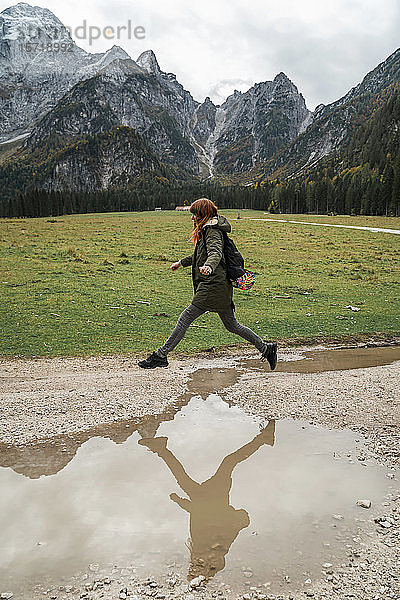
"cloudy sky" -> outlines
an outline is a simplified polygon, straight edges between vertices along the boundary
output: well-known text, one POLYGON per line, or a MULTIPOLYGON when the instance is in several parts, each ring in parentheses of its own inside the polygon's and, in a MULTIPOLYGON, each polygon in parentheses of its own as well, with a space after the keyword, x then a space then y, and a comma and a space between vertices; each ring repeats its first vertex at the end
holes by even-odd
MULTIPOLYGON (((331 102, 339 98, 360 81, 364 75, 400 46, 400 0, 217 0, 202 0, 193 4, 185 0, 62 0, 37 0, 29 3, 49 8, 67 25, 73 29, 84 23, 99 28, 123 26, 130 20, 132 28, 142 26, 145 30, 144 39, 129 38, 123 29, 119 39, 107 39, 103 36, 89 44, 89 39, 79 40, 73 35, 78 45, 92 52, 104 51, 114 43, 121 45, 135 60, 143 50, 153 49, 162 70, 175 73, 178 80, 200 102, 208 95, 217 105, 236 89, 244 91, 257 82, 273 79, 281 71, 285 72, 304 96, 308 107, 313 110, 317 104, 331 102)), ((0 11, 14 3, 7 0, 0 0, 0 11)))

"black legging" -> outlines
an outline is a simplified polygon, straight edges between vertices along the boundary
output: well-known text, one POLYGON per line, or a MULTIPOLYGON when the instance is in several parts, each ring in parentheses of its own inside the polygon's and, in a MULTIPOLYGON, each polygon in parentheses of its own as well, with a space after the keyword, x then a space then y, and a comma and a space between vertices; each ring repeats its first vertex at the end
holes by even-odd
MULTIPOLYGON (((181 314, 173 331, 165 343, 156 350, 157 355, 165 357, 181 341, 192 322, 207 311, 192 304, 190 304, 181 314)), ((254 331, 238 322, 231 307, 217 312, 225 327, 229 332, 237 334, 252 344, 260 351, 264 350, 265 343, 254 331)))

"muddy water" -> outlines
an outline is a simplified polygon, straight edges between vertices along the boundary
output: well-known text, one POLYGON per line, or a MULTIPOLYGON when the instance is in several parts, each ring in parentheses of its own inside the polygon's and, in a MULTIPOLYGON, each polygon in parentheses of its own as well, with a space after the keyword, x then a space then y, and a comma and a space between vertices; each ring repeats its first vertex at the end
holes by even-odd
POLYGON ((331 561, 344 552, 345 545, 368 516, 368 511, 356 506, 356 500, 368 498, 374 505, 383 501, 389 486, 386 470, 373 464, 362 466, 353 458, 361 445, 351 431, 333 431, 292 420, 263 422, 226 403, 216 391, 233 382, 238 375, 234 369, 199 370, 193 377, 188 392, 166 412, 137 421, 121 423, 75 436, 64 436, 41 445, 2 449, 0 456, 0 532, 0 586, 16 590, 27 582, 40 582, 46 575, 56 579, 86 569, 88 564, 124 563, 134 565, 143 576, 163 574, 169 564, 190 579, 198 575, 236 587, 282 581, 286 575, 293 583, 320 571, 322 563, 331 561))
MULTIPOLYGON (((306 351, 301 354, 305 357, 294 360, 278 361, 275 372, 312 373, 363 368, 371 367, 389 364, 400 359, 400 346, 384 346, 382 347, 368 347, 346 348, 306 351)), ((247 359, 240 362, 241 368, 250 368, 260 370, 271 371, 267 362, 260 362, 259 359, 247 359)))
POLYGON ((137 419, 121 420, 91 428, 87 430, 65 435, 58 435, 51 438, 42 440, 37 444, 8 445, 0 443, 0 467, 9 467, 16 472, 32 479, 56 474, 66 466, 75 456, 80 447, 94 437, 108 438, 117 444, 123 444, 135 431, 142 437, 154 437, 161 423, 174 419, 177 412, 190 401, 195 394, 205 398, 210 394, 234 384, 238 381, 240 373, 234 368, 220 369, 199 369, 190 375, 185 393, 169 405, 162 413, 148 415, 137 419))

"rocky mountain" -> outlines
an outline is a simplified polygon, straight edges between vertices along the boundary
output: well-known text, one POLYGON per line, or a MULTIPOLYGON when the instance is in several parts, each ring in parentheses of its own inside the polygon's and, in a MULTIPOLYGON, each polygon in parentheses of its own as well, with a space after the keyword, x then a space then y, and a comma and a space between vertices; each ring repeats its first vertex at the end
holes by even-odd
POLYGON ((37 120, 55 106, 58 101, 75 83, 91 76, 115 60, 129 58, 128 54, 120 47, 114 46, 105 53, 91 54, 78 47, 72 39, 68 31, 61 22, 50 10, 21 2, 0 12, 0 142, 25 135, 31 131, 37 120))
MULTIPOLYGON (((24 144, 25 150, 32 151, 60 152, 65 148, 88 138, 107 135, 111 130, 116 131, 120 128, 129 128, 135 135, 137 142, 132 144, 127 159, 135 163, 140 159, 144 166, 151 157, 156 157, 165 164, 176 165, 190 173, 196 174, 198 170, 197 154, 185 135, 195 104, 190 94, 175 82, 164 76, 156 77, 147 73, 132 59, 117 59, 100 70, 96 75, 77 84, 40 120, 24 144)), ((97 164, 92 160, 94 170, 97 164)))
POLYGON ((400 85, 392 84, 373 95, 373 110, 364 114, 358 125, 352 129, 344 144, 312 166, 303 168, 299 175, 280 180, 277 186, 270 180, 257 187, 271 192, 268 197, 269 209, 275 212, 307 212, 368 215, 400 216, 400 85))
POLYGON ((153 50, 144 51, 135 61, 121 48, 114 46, 105 53, 92 54, 78 47, 63 24, 50 10, 21 2, 0 12, 0 175, 6 174, 8 194, 31 187, 49 190, 76 189, 86 191, 133 184, 134 180, 150 173, 173 182, 173 178, 249 183, 275 177, 293 176, 311 167, 348 142, 354 130, 375 108, 376 98, 400 80, 400 50, 395 52, 342 98, 327 106, 321 105, 312 113, 307 109, 303 96, 282 71, 273 80, 257 83, 245 92, 234 91, 219 107, 208 97, 200 104, 177 80, 175 74, 162 71, 153 50))
MULTIPOLYGON (((153 51, 143 52, 135 62, 122 49, 115 46, 103 54, 90 54, 79 48, 72 40, 69 33, 51 11, 22 2, 1 12, 0 33, 0 96, 1 142, 23 137, 24 161, 30 151, 47 163, 50 150, 53 169, 55 154, 63 152, 66 147, 77 147, 77 143, 87 137, 100 136, 119 127, 129 127, 139 136, 142 143, 130 146, 132 152, 148 150, 150 154, 143 157, 143 164, 155 157, 163 163, 184 170, 188 176, 208 178, 214 175, 246 171, 261 160, 268 158, 298 135, 311 117, 303 98, 291 81, 282 72, 272 81, 261 82, 243 94, 237 91, 220 106, 215 106, 208 97, 200 105, 177 80, 175 75, 161 70, 153 51), (63 44, 68 47, 68 52, 42 50, 42 44, 63 44)), ((47 188, 50 184, 58 189, 54 173, 49 166, 48 178, 36 184, 47 188)), ((87 188, 92 190, 93 182, 105 178, 92 176, 87 179, 87 188)), ((82 178, 71 175, 69 180, 82 182, 82 178)), ((66 169, 64 162, 58 173, 66 169)), ((136 164, 136 155, 131 162, 136 164)))
POLYGON ((198 146, 199 159, 208 176, 246 172, 259 162, 269 158, 295 138, 303 131, 311 120, 312 114, 307 108, 303 97, 284 73, 280 73, 271 81, 257 83, 244 93, 236 91, 220 106, 216 107, 208 97, 195 111, 191 124, 194 140, 198 146))
POLYGON ((258 169, 257 179, 266 178, 274 174, 286 177, 300 174, 304 169, 308 169, 318 164, 322 159, 351 142, 352 137, 358 128, 366 119, 370 118, 385 98, 400 81, 400 48, 363 78, 361 82, 340 99, 328 105, 321 105, 317 106, 306 130, 291 142, 288 146, 258 169))
POLYGON ((362 81, 354 87, 344 96, 338 100, 328 105, 320 105, 316 107, 312 120, 317 120, 335 112, 339 108, 356 101, 360 98, 372 94, 376 94, 381 92, 388 88, 394 81, 398 81, 400 77, 400 49, 398 49, 364 77, 362 81))
POLYGON ((172 174, 163 166, 158 158, 140 136, 129 127, 115 127, 94 135, 87 136, 84 141, 80 140, 75 143, 67 144, 58 150, 55 155, 40 168, 41 189, 51 191, 75 190, 88 192, 96 190, 114 188, 118 189, 129 187, 144 173, 156 177, 171 176, 172 174))
POLYGON ((281 72, 272 80, 256 84, 244 93, 236 92, 223 103, 219 110, 222 114, 220 118, 220 131, 216 143, 215 166, 217 172, 237 173, 250 170, 254 165, 275 155, 277 151, 286 146, 306 128, 311 119, 311 113, 307 108, 303 97, 285 74, 281 72))

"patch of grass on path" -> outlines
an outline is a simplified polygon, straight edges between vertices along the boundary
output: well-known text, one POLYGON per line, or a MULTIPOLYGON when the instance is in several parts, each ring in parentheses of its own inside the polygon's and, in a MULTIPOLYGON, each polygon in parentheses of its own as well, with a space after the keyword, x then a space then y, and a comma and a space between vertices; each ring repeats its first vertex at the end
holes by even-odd
MULTIPOLYGON (((190 214, 172 211, 135 213, 106 213, 35 219, 0 219, 0 245, 2 310, 2 334, 0 354, 11 356, 71 356, 152 351, 167 338, 181 312, 192 300, 191 267, 173 273, 169 269, 170 263, 192 252, 193 246, 187 242, 191 229, 190 214)), ((256 284, 250 292, 234 291, 237 318, 267 339, 321 340, 333 338, 337 339, 377 334, 400 335, 399 302, 400 298, 399 255, 400 239, 397 235, 364 231, 249 220, 242 217, 265 217, 262 211, 240 211, 242 219, 236 220, 237 210, 220 211, 232 222, 232 236, 246 258, 246 266, 257 273, 256 284), (350 305, 361 310, 355 311, 345 307, 350 305)), ((194 323, 200 327, 191 327, 177 349, 181 352, 193 352, 213 346, 241 343, 243 339, 226 332, 215 313, 208 313, 194 323)), ((400 229, 400 219, 375 217, 318 216, 320 221, 400 229)), ((282 219, 295 217, 299 220, 312 221, 311 215, 279 215, 282 219)))

